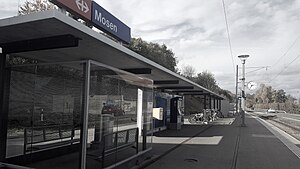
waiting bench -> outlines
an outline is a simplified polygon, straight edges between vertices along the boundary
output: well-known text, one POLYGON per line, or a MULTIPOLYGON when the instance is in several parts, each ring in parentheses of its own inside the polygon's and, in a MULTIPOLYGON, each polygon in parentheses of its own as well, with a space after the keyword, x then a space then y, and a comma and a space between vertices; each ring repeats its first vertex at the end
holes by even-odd
POLYGON ((24 154, 29 151, 34 151, 52 148, 56 147, 61 146, 72 144, 75 142, 79 141, 79 139, 74 139, 75 133, 75 129, 73 125, 65 124, 67 125, 58 125, 44 126, 32 127, 28 127, 24 129, 24 154))
POLYGON ((104 134, 99 145, 97 149, 95 150, 88 151, 88 156, 95 157, 95 159, 99 159, 102 161, 102 165, 104 165, 105 156, 107 156, 115 153, 119 151, 124 150, 128 148, 134 148, 136 152, 137 155, 138 151, 138 139, 139 133, 138 128, 133 128, 125 130, 119 131, 118 131, 106 134, 104 134))

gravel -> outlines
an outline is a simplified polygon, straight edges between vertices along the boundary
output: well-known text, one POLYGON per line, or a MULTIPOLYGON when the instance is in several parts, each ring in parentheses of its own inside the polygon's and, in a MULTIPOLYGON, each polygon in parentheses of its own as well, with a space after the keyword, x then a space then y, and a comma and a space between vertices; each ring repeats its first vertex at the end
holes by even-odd
POLYGON ((272 120, 266 120, 270 123, 284 131, 295 138, 299 140, 300 140, 300 124, 294 121, 278 118, 276 118, 272 120))

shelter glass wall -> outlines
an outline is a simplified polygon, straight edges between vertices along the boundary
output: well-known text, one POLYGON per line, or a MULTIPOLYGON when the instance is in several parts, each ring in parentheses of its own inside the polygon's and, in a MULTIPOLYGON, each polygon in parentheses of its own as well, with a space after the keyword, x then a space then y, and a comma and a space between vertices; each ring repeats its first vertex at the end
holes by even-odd
POLYGON ((144 149, 142 148, 149 148, 152 140, 146 137, 146 135, 152 128, 152 110, 153 106, 152 91, 152 81, 108 67, 96 62, 92 62, 90 69, 90 83, 89 100, 88 123, 88 135, 86 151, 86 164, 87 168, 102 168, 114 165, 123 160, 136 155, 144 149), (138 94, 142 92, 142 98, 138 94))
POLYGON ((152 81, 137 76, 93 61, 78 61, 80 62, 9 65, 10 73, 8 99, 8 116, 6 150, 6 162, 23 166, 43 169, 68 168, 102 168, 114 165, 151 148, 152 138, 148 135, 153 129, 152 119, 153 97, 152 81))
POLYGON ((26 65, 12 66, 10 78, 8 114, 7 136, 6 157, 9 162, 20 164, 36 168, 54 168, 63 162, 66 168, 78 168, 80 160, 80 138, 82 122, 82 115, 84 75, 84 65, 81 63, 66 63, 64 64, 26 65))

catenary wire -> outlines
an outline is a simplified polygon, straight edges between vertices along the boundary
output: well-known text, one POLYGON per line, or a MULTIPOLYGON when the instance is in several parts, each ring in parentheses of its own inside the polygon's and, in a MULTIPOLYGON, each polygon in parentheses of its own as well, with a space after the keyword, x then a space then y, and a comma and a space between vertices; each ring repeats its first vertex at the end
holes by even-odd
POLYGON ((282 71, 281 71, 275 76, 273 76, 275 77, 271 79, 268 83, 269 83, 276 79, 281 73, 285 71, 288 67, 289 66, 300 57, 300 55, 297 56, 297 57, 292 60, 289 64, 282 69, 282 71))
POLYGON ((289 51, 293 48, 297 41, 298 41, 300 37, 299 35, 289 47, 285 53, 271 66, 273 67, 279 63, 281 59, 285 57, 289 51))
POLYGON ((262 67, 258 68, 254 70, 247 72, 245 73, 248 74, 253 73, 262 69, 265 69, 267 67, 262 67))
POLYGON ((231 40, 230 36, 228 23, 226 11, 225 4, 224 0, 222 0, 223 7, 225 20, 226 28, 227 32, 228 40, 230 51, 233 68, 234 73, 235 71, 235 65, 233 57, 232 47, 231 40))

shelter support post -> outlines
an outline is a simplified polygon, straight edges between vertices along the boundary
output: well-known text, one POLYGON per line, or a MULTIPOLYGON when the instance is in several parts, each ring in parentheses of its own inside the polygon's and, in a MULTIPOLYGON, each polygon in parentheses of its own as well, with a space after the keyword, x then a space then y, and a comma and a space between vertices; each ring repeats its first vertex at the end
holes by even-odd
POLYGON ((6 68, 6 54, 4 54, 0 53, 0 161, 5 161, 6 155, 7 134, 8 110, 9 91, 10 81, 10 69, 6 68))
POLYGON ((207 99, 205 94, 204 97, 204 109, 207 109, 207 99))
POLYGON ((209 109, 212 109, 212 97, 213 96, 209 95, 209 109))
POLYGON ((91 68, 90 60, 89 60, 84 64, 84 68, 85 80, 84 85, 83 104, 83 109, 82 120, 81 133, 80 131, 81 138, 80 136, 81 142, 81 149, 80 156, 81 158, 80 163, 80 167, 81 169, 85 169, 86 167, 86 150, 87 146, 88 130, 88 121, 89 103, 90 84, 90 66, 91 68))

